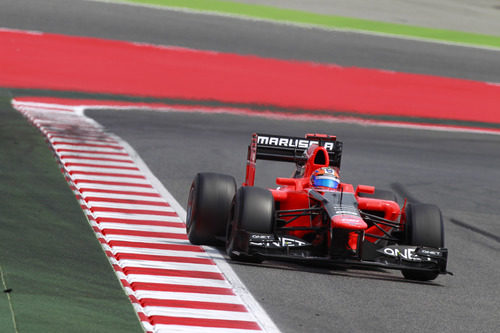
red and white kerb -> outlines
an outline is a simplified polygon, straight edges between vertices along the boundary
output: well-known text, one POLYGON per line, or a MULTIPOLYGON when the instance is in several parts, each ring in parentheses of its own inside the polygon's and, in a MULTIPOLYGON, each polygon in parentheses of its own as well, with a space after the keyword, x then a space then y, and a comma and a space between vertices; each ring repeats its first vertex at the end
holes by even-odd
POLYGON ((80 203, 117 276, 130 299, 146 332, 215 332, 219 333, 242 332, 280 332, 277 328, 241 283, 222 256, 215 250, 189 244, 185 231, 185 211, 162 186, 127 144, 115 136, 105 132, 102 127, 91 119, 84 116, 82 107, 35 102, 25 100, 13 100, 14 107, 18 110, 45 135, 61 165, 61 169, 80 203))

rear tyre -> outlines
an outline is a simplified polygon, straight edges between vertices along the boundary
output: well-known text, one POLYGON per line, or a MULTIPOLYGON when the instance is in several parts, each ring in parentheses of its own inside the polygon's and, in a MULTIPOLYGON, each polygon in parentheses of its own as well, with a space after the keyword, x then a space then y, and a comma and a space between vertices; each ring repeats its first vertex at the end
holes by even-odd
MULTIPOLYGON (((406 208, 406 217, 405 236, 407 244, 418 246, 426 246, 434 248, 440 248, 444 247, 444 232, 442 216, 440 209, 437 206, 428 204, 408 204, 406 208)), ((435 272, 412 270, 406 269, 401 272, 406 279, 425 281, 434 280, 439 274, 439 272, 435 272)))
POLYGON ((270 191, 261 188, 253 187, 241 187, 238 191, 233 201, 226 234, 226 252, 231 259, 243 261, 259 262, 263 261, 259 257, 248 254, 248 244, 245 244, 247 240, 238 237, 240 231, 245 231, 255 233, 269 234, 273 233, 274 218, 275 214, 274 199, 270 191))
POLYGON ((222 242, 225 237, 226 224, 229 214, 232 200, 236 192, 236 183, 233 177, 226 175, 214 173, 198 173, 194 179, 190 189, 187 210, 186 229, 189 241, 194 244, 199 245, 215 245, 222 242))

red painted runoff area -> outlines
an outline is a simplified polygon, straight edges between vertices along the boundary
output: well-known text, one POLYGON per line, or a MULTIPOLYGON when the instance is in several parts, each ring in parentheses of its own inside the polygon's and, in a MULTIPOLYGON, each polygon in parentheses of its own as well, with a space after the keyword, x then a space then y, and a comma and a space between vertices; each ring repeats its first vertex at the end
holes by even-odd
POLYGON ((294 61, 288 61, 230 54, 89 38, 6 30, 0 30, 0 86, 12 88, 26 88, 153 97, 219 101, 226 103, 244 103, 296 108, 354 112, 367 115, 383 115, 500 123, 500 85, 474 81, 404 73, 294 61))

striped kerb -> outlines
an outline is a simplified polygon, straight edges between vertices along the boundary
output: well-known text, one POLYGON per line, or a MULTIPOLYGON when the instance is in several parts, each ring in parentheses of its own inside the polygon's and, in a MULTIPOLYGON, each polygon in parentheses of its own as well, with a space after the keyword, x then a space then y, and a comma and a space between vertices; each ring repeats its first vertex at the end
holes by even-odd
POLYGON ((186 235, 184 222, 174 205, 162 196, 124 147, 120 139, 105 132, 101 126, 85 116, 74 106, 55 105, 14 100, 12 105, 45 135, 61 165, 61 169, 74 192, 93 230, 133 305, 146 332, 238 332, 279 331, 274 325, 263 324, 235 292, 232 286, 204 248, 190 244, 186 235))

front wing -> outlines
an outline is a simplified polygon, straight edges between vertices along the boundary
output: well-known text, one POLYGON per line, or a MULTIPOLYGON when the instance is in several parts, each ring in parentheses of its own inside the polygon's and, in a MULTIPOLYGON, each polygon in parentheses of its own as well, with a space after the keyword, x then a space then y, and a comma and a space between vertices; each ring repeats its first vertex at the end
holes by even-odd
POLYGON ((317 251, 311 244, 301 239, 290 236, 276 236, 272 234, 266 234, 250 233, 244 230, 238 230, 235 240, 235 248, 238 249, 235 254, 248 256, 259 257, 263 259, 273 259, 290 261, 328 263, 341 266, 354 267, 379 267, 387 269, 403 270, 428 271, 438 272, 441 274, 452 274, 446 270, 448 251, 446 248, 435 248, 401 245, 393 245, 379 248, 375 251, 366 251, 370 253, 362 256, 347 253, 343 256, 331 256, 326 250, 322 253, 317 251))

